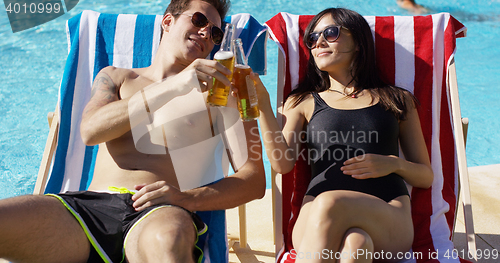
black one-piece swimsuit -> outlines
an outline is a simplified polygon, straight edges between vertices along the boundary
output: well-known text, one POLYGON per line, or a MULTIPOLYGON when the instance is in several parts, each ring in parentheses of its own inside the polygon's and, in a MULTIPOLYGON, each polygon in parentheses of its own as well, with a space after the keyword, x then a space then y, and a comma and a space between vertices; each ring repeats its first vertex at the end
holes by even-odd
POLYGON ((348 110, 335 109, 327 105, 318 93, 313 93, 315 108, 307 127, 308 158, 312 172, 311 180, 306 195, 316 196, 323 192, 333 190, 350 190, 369 194, 380 198, 388 202, 399 196, 408 194, 405 182, 400 176, 394 173, 379 178, 357 179, 343 173, 340 169, 347 159, 354 157, 362 158, 362 154, 399 155, 398 139, 399 133, 399 123, 394 115, 377 104, 360 109, 348 110))

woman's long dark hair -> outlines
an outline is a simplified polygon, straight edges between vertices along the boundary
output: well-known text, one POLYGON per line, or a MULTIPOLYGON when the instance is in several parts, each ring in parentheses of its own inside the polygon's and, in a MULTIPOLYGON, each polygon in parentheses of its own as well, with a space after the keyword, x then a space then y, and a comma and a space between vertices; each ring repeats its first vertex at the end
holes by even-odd
MULTIPOLYGON (((352 81, 356 83, 353 92, 348 95, 357 94, 363 90, 365 90, 370 93, 373 99, 379 99, 379 103, 387 110, 391 111, 398 119, 404 120, 408 109, 409 95, 416 104, 416 98, 409 92, 403 89, 384 83, 380 78, 376 63, 374 43, 370 27, 363 16, 354 11, 342 8, 330 8, 324 10, 315 16, 311 21, 305 31, 303 42, 306 43, 308 35, 313 32, 320 19, 327 15, 332 17, 335 24, 346 28, 350 31, 358 50, 353 60, 351 70, 352 81)), ((318 69, 310 50, 306 76, 288 96, 293 100, 292 107, 297 106, 310 92, 323 92, 330 88, 330 81, 328 73, 318 69)))

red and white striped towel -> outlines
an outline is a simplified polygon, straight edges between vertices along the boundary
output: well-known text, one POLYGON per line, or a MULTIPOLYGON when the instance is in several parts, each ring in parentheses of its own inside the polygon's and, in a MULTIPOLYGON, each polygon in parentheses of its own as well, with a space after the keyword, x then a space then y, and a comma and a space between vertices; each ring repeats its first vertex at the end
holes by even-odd
MULTIPOLYGON (((456 37, 465 37, 466 27, 447 13, 425 16, 391 16, 387 17, 365 16, 374 34, 376 48, 377 62, 384 80, 413 92, 421 104, 418 109, 423 132, 435 177, 432 187, 428 189, 410 188, 412 204, 412 214, 415 231, 415 237, 412 252, 421 252, 422 258, 405 260, 405 262, 468 262, 458 258, 452 253, 454 246, 450 240, 454 223, 458 191, 458 180, 457 165, 447 85, 447 69, 454 56, 456 37)), ((304 76, 308 57, 308 51, 301 41, 306 27, 313 16, 307 15, 298 16, 285 13, 279 13, 265 23, 269 28, 270 36, 279 46, 285 57, 285 80, 283 89, 278 87, 278 106, 282 105, 283 100, 304 76)), ((282 184, 283 228, 284 247, 277 260, 284 262, 293 262, 290 256, 282 256, 292 249, 291 234, 305 192, 310 179, 309 168, 304 162, 298 162, 292 172, 283 176, 282 184)))

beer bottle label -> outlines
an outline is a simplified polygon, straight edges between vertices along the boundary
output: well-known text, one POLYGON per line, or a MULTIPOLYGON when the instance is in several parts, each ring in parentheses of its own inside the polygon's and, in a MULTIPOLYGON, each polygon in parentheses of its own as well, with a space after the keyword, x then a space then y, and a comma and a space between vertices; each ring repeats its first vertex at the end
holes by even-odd
POLYGON ((250 106, 250 107, 254 107, 258 105, 258 100, 255 86, 253 81, 248 74, 245 78, 246 78, 247 90, 249 98, 250 106))

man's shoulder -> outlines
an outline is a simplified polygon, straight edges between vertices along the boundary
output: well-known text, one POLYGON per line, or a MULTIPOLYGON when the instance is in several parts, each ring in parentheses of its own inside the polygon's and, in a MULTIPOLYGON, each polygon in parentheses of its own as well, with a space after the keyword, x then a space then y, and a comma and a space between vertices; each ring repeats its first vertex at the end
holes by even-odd
POLYGON ((136 69, 119 68, 119 67, 112 66, 108 66, 100 70, 99 74, 106 75, 115 83, 115 85, 121 86, 121 84, 125 82, 127 79, 136 78, 137 78, 138 74, 136 69))
POLYGON ((114 78, 119 79, 124 79, 129 78, 135 75, 137 75, 136 70, 136 69, 121 68, 113 66, 108 66, 102 69, 101 69, 100 73, 104 73, 108 75, 115 80, 114 78))

